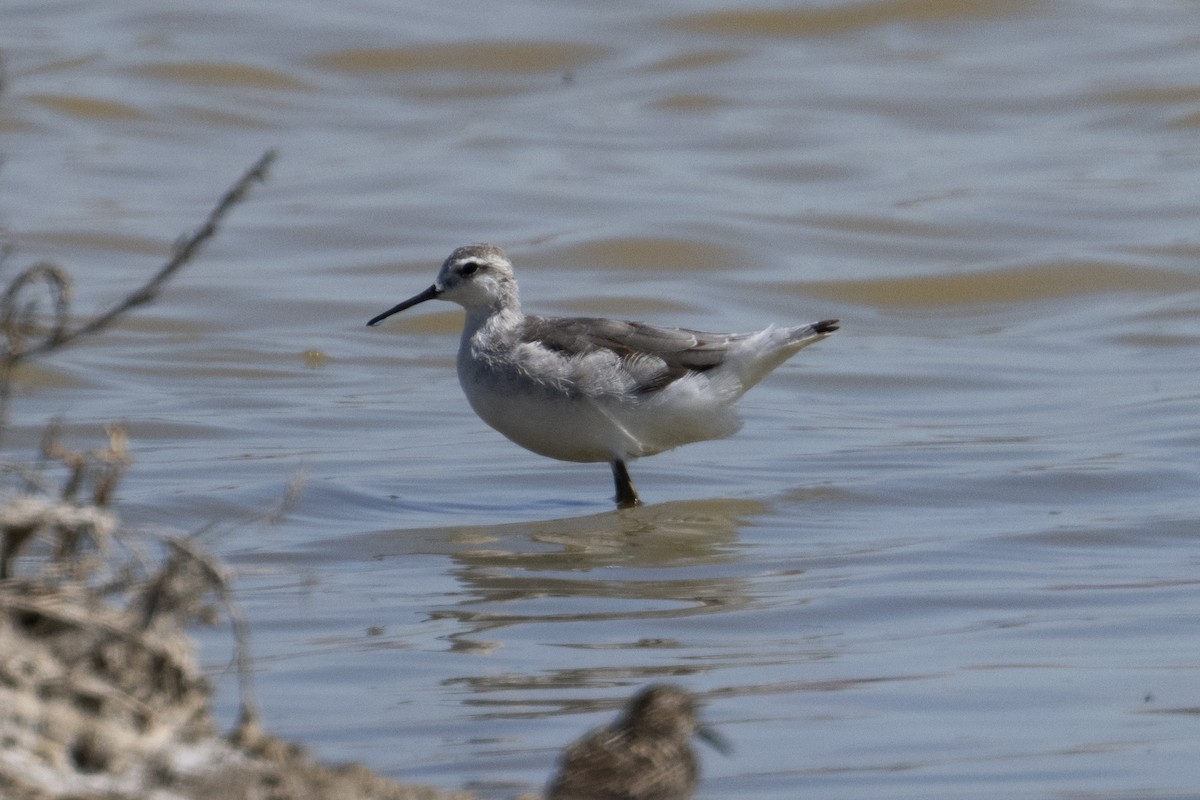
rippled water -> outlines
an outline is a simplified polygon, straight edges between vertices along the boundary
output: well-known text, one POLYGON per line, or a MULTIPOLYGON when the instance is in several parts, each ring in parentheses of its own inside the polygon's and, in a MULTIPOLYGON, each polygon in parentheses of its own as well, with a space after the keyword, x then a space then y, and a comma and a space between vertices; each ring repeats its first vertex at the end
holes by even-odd
MULTIPOLYGON (((650 679, 672 679, 708 697, 707 716, 736 746, 731 758, 705 751, 702 798, 1185 798, 1200 786, 1200 660, 1196 353, 1200 338, 1200 4, 899 0, 765 6, 693 1, 659 9, 623 3, 210 3, 188 9, 154 3, 39 0, 6 4, 0 37, 7 82, 0 100, 0 221, 19 246, 6 271, 45 257, 74 271, 78 315, 106 306, 149 275, 243 169, 269 146, 281 149, 271 177, 151 309, 24 375, 5 456, 27 457, 48 418, 62 415, 76 444, 99 438, 104 422, 127 420, 137 461, 122 487, 122 512, 131 523, 187 532, 217 521, 255 632, 258 688, 269 727, 331 759, 361 760, 391 775, 501 798, 540 787, 561 747, 650 679), (424 287, 453 246, 483 239, 504 245, 517 263, 526 307, 536 312, 602 314, 725 331, 840 316, 844 330, 798 356, 745 398, 743 432, 632 465, 647 507, 616 514, 606 466, 551 463, 512 446, 471 414, 453 373, 459 310, 424 306, 372 330, 366 319, 424 287), (307 478, 300 505, 276 528, 247 521, 276 502, 297 471, 307 478)), ((221 675, 229 633, 203 634, 206 658, 221 675)))

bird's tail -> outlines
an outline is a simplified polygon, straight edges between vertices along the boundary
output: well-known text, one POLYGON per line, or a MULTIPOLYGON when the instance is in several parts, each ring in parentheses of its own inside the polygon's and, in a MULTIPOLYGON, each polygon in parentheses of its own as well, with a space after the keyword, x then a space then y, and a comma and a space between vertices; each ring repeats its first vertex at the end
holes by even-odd
POLYGON ((759 382, 768 374, 803 348, 826 338, 839 329, 839 320, 824 320, 810 324, 785 328, 771 327, 752 336, 739 346, 738 350, 727 363, 731 361, 743 385, 743 392, 759 382))
POLYGON ((804 347, 826 338, 840 328, 840 320, 823 320, 812 324, 784 329, 791 349, 789 355, 793 354, 804 347))

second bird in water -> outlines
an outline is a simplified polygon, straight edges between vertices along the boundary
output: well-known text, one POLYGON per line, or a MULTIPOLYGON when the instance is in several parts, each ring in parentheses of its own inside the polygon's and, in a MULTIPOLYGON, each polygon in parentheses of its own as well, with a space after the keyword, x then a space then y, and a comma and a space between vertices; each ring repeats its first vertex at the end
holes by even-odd
POLYGON ((729 747, 725 740, 697 719, 697 701, 692 694, 669 684, 655 684, 644 688, 631 699, 618 719, 610 725, 594 730, 567 747, 558 769, 547 790, 546 800, 689 800, 696 791, 699 769, 690 741, 694 735, 728 755, 729 747))
POLYGON ((837 319, 793 327, 770 327, 753 333, 713 333, 602 318, 529 316, 522 313, 512 264, 499 246, 477 243, 457 248, 445 261, 430 288, 376 316, 367 324, 374 326, 393 314, 434 298, 459 303, 467 312, 456 364, 460 383, 478 417, 515 443, 538 454, 565 461, 610 463, 620 508, 641 503, 625 464, 630 459, 656 454, 684 444, 729 436, 742 426, 734 411, 735 402, 750 388, 802 348, 825 338, 838 329, 837 319))

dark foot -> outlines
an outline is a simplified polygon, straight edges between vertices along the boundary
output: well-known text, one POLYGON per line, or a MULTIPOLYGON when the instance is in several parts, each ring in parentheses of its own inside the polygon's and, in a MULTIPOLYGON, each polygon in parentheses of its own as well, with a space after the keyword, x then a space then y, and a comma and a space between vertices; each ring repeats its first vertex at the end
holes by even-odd
POLYGON ((616 490, 616 503, 619 508, 632 508, 642 503, 634 487, 624 462, 620 460, 614 460, 611 464, 616 490))

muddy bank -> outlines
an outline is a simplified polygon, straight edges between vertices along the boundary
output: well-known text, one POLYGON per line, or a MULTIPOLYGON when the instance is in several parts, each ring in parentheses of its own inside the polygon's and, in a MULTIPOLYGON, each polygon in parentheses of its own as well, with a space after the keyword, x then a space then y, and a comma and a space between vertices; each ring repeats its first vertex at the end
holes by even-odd
MULTIPOLYGON (((0 796, 11 800, 221 798, 236 800, 355 798, 387 800, 466 800, 470 794, 447 795, 430 788, 397 785, 359 765, 325 766, 308 757, 302 748, 271 737, 258 726, 253 706, 243 702, 242 720, 230 735, 221 735, 211 713, 211 687, 199 668, 187 629, 221 614, 222 596, 228 589, 221 564, 194 539, 154 540, 124 535, 114 514, 105 507, 30 493, 0 499, 3 577, 0 581, 0 796)), ((110 465, 121 462, 112 446, 106 456, 110 465)))

